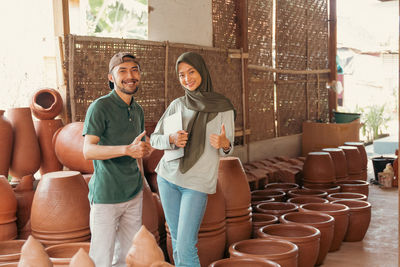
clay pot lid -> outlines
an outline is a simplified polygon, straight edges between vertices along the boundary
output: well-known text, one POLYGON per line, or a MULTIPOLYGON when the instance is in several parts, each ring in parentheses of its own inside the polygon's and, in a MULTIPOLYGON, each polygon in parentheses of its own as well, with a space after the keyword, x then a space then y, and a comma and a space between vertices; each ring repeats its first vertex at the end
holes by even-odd
POLYGON ((283 215, 279 218, 280 222, 284 222, 287 221, 291 223, 303 223, 307 224, 309 223, 315 225, 327 225, 332 224, 332 226, 334 222, 334 218, 330 215, 324 213, 316 212, 291 212, 283 215))
POLYGON ((290 198, 286 201, 289 203, 299 204, 312 203, 329 203, 329 201, 327 199, 318 197, 306 196, 301 196, 297 197, 290 198))
POLYGON ((302 204, 299 208, 301 211, 304 210, 308 212, 320 212, 324 213, 325 212, 329 212, 329 214, 334 214, 347 213, 350 209, 345 205, 337 203, 307 203, 306 204, 302 204))
POLYGON ((310 240, 308 239, 318 238, 321 236, 321 232, 315 227, 303 224, 292 224, 273 224, 264 226, 259 229, 257 235, 261 238, 278 238, 282 237, 283 239, 288 238, 292 239, 287 241, 304 242, 310 240))
POLYGON ((235 257, 231 258, 229 258, 221 259, 213 262, 208 266, 211 267, 241 267, 245 266, 260 267, 280 267, 281 265, 272 261, 266 259, 260 258, 235 257))
POLYGON ((372 207, 371 203, 366 201, 360 200, 345 199, 341 200, 337 200, 330 202, 336 204, 341 204, 345 205, 349 207, 351 211, 360 211, 366 209, 368 209, 372 207))

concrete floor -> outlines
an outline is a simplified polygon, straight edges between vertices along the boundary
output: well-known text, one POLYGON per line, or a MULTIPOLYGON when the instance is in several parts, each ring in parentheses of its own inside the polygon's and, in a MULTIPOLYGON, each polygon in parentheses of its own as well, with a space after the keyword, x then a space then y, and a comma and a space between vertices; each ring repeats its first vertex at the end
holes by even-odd
MULTIPOLYGON (((399 266, 398 261, 398 207, 398 193, 397 188, 383 189, 376 185, 371 184, 370 188, 368 201, 372 204, 372 214, 370 226, 363 241, 357 242, 343 242, 339 251, 333 252, 328 254, 324 262, 323 267, 391 267, 399 266)), ((374 178, 372 163, 369 159, 368 170, 369 179, 374 178)), ((376 155, 368 153, 371 157, 376 155)))

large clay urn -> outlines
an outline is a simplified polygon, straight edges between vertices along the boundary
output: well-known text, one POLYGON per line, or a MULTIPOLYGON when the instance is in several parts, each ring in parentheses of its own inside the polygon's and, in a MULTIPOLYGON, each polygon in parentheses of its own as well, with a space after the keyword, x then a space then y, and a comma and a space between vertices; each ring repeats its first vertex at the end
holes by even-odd
POLYGON ((353 180, 361 180, 365 179, 365 175, 363 172, 363 167, 362 158, 360 153, 357 147, 353 146, 339 146, 338 148, 342 149, 344 152, 346 156, 347 167, 348 173, 348 179, 353 180))
POLYGON ((25 242, 25 240, 9 240, 7 241, 0 241, 0 266, 5 263, 18 262, 20 258, 21 253, 21 249, 23 245, 25 242))
POLYGON ((358 193, 346 192, 341 192, 339 193, 333 193, 328 195, 327 198, 330 201, 345 199, 362 200, 366 201, 367 200, 367 196, 363 194, 358 193))
POLYGON ((64 243, 79 242, 84 242, 90 240, 89 217, 90 207, 88 197, 88 187, 84 179, 80 173, 76 171, 61 171, 48 173, 43 175, 38 185, 33 199, 31 213, 31 221, 32 235, 39 240, 46 246, 64 243))
POLYGON ((219 163, 218 178, 218 183, 220 184, 225 200, 226 213, 226 217, 231 217, 247 215, 249 212, 248 210, 251 205, 250 189, 249 185, 247 181, 246 175, 241 162, 239 158, 235 157, 225 157, 220 159, 219 163))
POLYGON ((237 242, 233 244, 229 247, 229 253, 231 258, 237 257, 241 257, 260 258, 271 260, 283 266, 290 267, 296 267, 298 259, 298 247, 291 242, 283 240, 254 239, 249 239, 237 242))
POLYGON ((318 197, 305 196, 302 196, 298 197, 290 198, 286 201, 289 203, 293 203, 299 205, 307 203, 329 203, 329 201, 327 199, 318 197))
POLYGON ((61 119, 54 120, 43 120, 35 121, 34 123, 36 134, 38 138, 40 148, 41 156, 41 160, 40 173, 43 174, 50 172, 58 171, 62 170, 63 166, 59 161, 56 156, 54 146, 52 141, 54 133, 63 126, 61 119))
POLYGON ((17 227, 16 223, 17 217, 16 218, 17 206, 17 201, 12 189, 6 178, 2 175, 0 175, 0 204, 1 202, 0 209, 0 241, 15 239, 17 236, 17 227))
POLYGON ((11 123, 4 117, 4 110, 0 110, 0 145, 1 149, 0 154, 0 175, 5 175, 3 176, 8 177, 8 173, 12 156, 13 140, 13 131, 11 123))
POLYGON ((63 101, 61 95, 57 90, 49 88, 41 88, 34 93, 31 98, 30 107, 34 116, 41 120, 49 120, 53 119, 61 113, 63 105, 63 101))
POLYGON ((322 149, 323 152, 327 152, 330 154, 334 164, 335 169, 336 181, 341 181, 346 180, 348 179, 348 175, 347 166, 346 156, 343 150, 339 148, 326 148, 322 149))
POLYGON ((335 173, 335 169, 333 161, 329 153, 327 152, 308 152, 303 168, 304 182, 311 183, 331 183, 335 182, 336 177, 335 173))
POLYGON ((319 251, 320 243, 320 239, 321 233, 317 228, 310 226, 299 224, 276 224, 274 225, 268 225, 263 227, 258 230, 257 234, 258 238, 275 239, 281 239, 292 242, 298 246, 298 267, 309 267, 314 266, 317 260, 319 251))
POLYGON ((20 178, 23 176, 35 173, 39 169, 41 160, 40 157, 40 150, 38 141, 34 127, 30 108, 11 108, 13 109, 8 109, 6 114, 12 125, 13 126, 14 134, 13 151, 10 169, 10 173, 13 177, 20 178))
POLYGON ((371 217, 371 205, 368 201, 352 200, 337 200, 332 202, 336 204, 342 204, 348 206, 350 210, 349 219, 349 223, 345 237, 343 241, 354 242, 362 241, 368 229, 370 223, 371 217))
POLYGON ((329 250, 331 252, 339 250, 342 242, 347 231, 348 224, 349 220, 349 208, 346 206, 341 204, 325 203, 310 203, 308 204, 304 204, 300 206, 299 211, 302 212, 319 212, 324 213, 330 215, 335 218, 334 225, 334 235, 331 246, 329 250))
POLYGON ((63 165, 67 167, 71 170, 75 170, 85 174, 94 172, 93 164, 92 160, 87 160, 84 158, 83 151, 84 137, 82 136, 83 128, 83 122, 74 122, 66 125, 54 133, 53 140, 56 155, 58 159, 63 165))
POLYGON ((303 224, 315 227, 321 232, 320 243, 320 248, 316 265, 321 265, 324 261, 327 254, 331 246, 334 234, 334 218, 329 215, 321 213, 291 212, 293 213, 288 213, 283 215, 279 218, 281 223, 288 223, 303 224))
POLYGON ((278 267, 282 266, 275 262, 266 259, 258 258, 257 258, 235 257, 237 258, 231 258, 221 259, 210 264, 209 267, 278 267))
POLYGON ((340 185, 341 189, 341 192, 343 192, 358 193, 366 195, 368 198, 369 192, 369 182, 361 180, 347 180, 349 181, 336 182, 337 185, 340 185))
POLYGON ((17 202, 17 221, 18 235, 20 239, 26 237, 21 237, 25 234, 21 232, 25 231, 30 230, 30 226, 27 230, 27 225, 30 218, 31 212, 31 208, 34 195, 33 184, 34 179, 33 175, 27 175, 23 176, 19 184, 13 189, 17 202))
POLYGON ((89 253, 90 247, 90 242, 77 242, 75 243, 67 243, 49 246, 50 247, 45 248, 45 250, 54 266, 69 266, 71 259, 81 248, 85 250, 86 253, 89 253))

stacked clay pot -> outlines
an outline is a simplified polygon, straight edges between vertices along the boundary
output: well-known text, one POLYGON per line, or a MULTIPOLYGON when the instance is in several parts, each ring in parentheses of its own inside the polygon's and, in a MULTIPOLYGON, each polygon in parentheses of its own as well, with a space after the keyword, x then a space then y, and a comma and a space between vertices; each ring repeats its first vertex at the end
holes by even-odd
POLYGON ((340 200, 344 199, 361 200, 365 201, 367 200, 367 196, 363 194, 358 193, 346 192, 342 192, 338 193, 333 193, 328 195, 327 198, 330 201, 340 200))
POLYGON ((78 171, 84 174, 89 174, 94 172, 93 164, 93 160, 87 160, 84 158, 83 151, 84 138, 82 135, 84 122, 72 122, 57 130, 53 137, 53 142, 55 150, 55 153, 59 161, 65 166, 71 170, 78 171))
POLYGON ((350 210, 349 217, 349 222, 346 234, 345 233, 344 241, 351 242, 355 242, 362 241, 368 229, 370 223, 371 217, 371 205, 368 201, 352 200, 337 200, 332 202, 336 204, 342 204, 348 206, 350 210))
POLYGON ((71 259, 81 248, 85 250, 86 253, 89 253, 90 247, 90 242, 75 242, 73 243, 67 243, 49 246, 50 247, 45 248, 45 250, 54 266, 69 266, 71 259))
POLYGON ((0 175, 0 204, 1 202, 0 209, 0 241, 10 240, 17 238, 17 226, 16 222, 17 218, 16 216, 17 208, 17 201, 12 189, 7 179, 2 175, 0 175))
POLYGON ((37 188, 33 199, 31 213, 31 221, 32 235, 46 246, 64 243, 79 242, 84 242, 90 240, 89 217, 90 207, 88 197, 88 187, 84 179, 80 173, 76 171, 60 171, 48 173, 43 175, 37 188))
POLYGON ((363 142, 346 142, 345 141, 344 146, 352 146, 357 147, 357 148, 359 152, 360 153, 362 166, 361 165, 362 173, 360 181, 361 180, 366 181, 368 177, 367 170, 368 161, 368 157, 364 146, 363 142))
POLYGON ((328 252, 331 252, 339 250, 342 242, 347 231, 348 224, 349 220, 349 208, 346 206, 341 204, 325 203, 310 203, 308 204, 304 204, 300 206, 299 211, 302 212, 319 212, 324 213, 330 215, 335 219, 334 224, 334 235, 331 246, 328 252))
POLYGON ((34 179, 33 175, 27 175, 23 176, 19 184, 13 189, 17 202, 17 223, 18 235, 19 239, 27 239, 31 232, 30 225, 29 220, 30 222, 31 208, 34 195, 33 184, 34 179))
POLYGON ((359 193, 367 196, 368 198, 369 192, 369 182, 361 180, 350 180, 346 181, 338 182, 335 184, 340 185, 341 191, 342 192, 359 193))
POLYGON ((292 242, 298 246, 298 267, 305 267, 314 266, 317 260, 319 251, 320 243, 320 239, 321 233, 317 228, 310 226, 299 224, 276 224, 274 225, 268 225, 263 227, 258 230, 257 235, 259 238, 276 239, 281 239, 292 242))
POLYGON ((353 146, 339 146, 339 148, 343 150, 346 156, 347 168, 348 172, 349 180, 362 180, 364 179, 363 168, 363 164, 361 155, 357 147, 353 146))
POLYGON ((245 266, 258 267, 281 267, 281 265, 280 265, 275 262, 269 260, 258 258, 257 258, 235 257, 237 258, 228 258, 219 260, 214 262, 209 265, 209 267, 241 267, 245 266))
POLYGON ((14 131, 14 136, 12 158, 10 168, 10 174, 17 179, 21 178, 26 175, 33 174, 39 169, 41 161, 40 156, 40 150, 38 141, 34 127, 30 108, 13 108, 7 110, 7 117, 11 123, 14 131))
POLYGON ((231 258, 240 257, 260 258, 265 259, 271 260, 283 266, 290 267, 294 267, 298 266, 298 247, 294 243, 287 241, 283 240, 261 239, 249 239, 236 242, 229 247, 229 253, 231 258))
POLYGON ((21 249, 23 245, 25 242, 25 240, 10 240, 6 241, 0 241, 0 266, 2 266, 2 264, 9 263, 18 263, 21 253, 21 249))
POLYGON ((251 203, 250 188, 240 159, 236 157, 225 157, 220 159, 218 174, 218 182, 221 188, 224 197, 225 203, 226 227, 226 232, 227 238, 226 247, 228 247, 232 244, 238 241, 248 239, 251 237, 252 228, 251 207, 251 203))
POLYGON ((143 197, 142 220, 142 224, 147 227, 145 228, 153 234, 157 244, 160 244, 160 240, 158 218, 158 210, 151 190, 146 180, 147 179, 143 179, 143 197))
POLYGON ((12 156, 13 140, 13 131, 11 123, 5 118, 4 114, 5 110, 0 110, 0 145, 1 149, 0 158, 0 175, 5 175, 3 176, 8 177, 8 174, 12 156))
POLYGON ((34 116, 40 120, 51 120, 60 114, 62 110, 63 104, 62 98, 60 94, 57 90, 49 88, 42 88, 35 91, 31 98, 30 107, 34 116))
POLYGON ((280 223, 288 223, 303 224, 315 227, 321 232, 320 243, 320 248, 317 260, 316 265, 321 265, 324 261, 327 254, 331 246, 334 234, 334 218, 331 216, 326 214, 320 213, 293 212, 285 214, 280 217, 280 223))
POLYGON ((336 181, 336 177, 334 164, 332 158, 328 152, 308 152, 303 168, 303 173, 304 177, 303 180, 303 184, 331 184, 336 181))
POLYGON ((346 156, 343 150, 339 148, 326 148, 322 149, 323 152, 327 152, 330 154, 334 164, 336 181, 343 181, 348 180, 348 174, 346 156))
POLYGON ((252 237, 255 238, 257 237, 257 230, 264 226, 278 223, 279 221, 277 216, 270 214, 265 213, 261 213, 253 212, 252 215, 252 237))

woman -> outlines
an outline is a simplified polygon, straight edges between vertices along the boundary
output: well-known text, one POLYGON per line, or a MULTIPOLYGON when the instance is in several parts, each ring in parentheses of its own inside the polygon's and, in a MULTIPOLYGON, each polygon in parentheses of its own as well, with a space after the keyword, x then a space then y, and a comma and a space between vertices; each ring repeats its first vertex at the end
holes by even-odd
POLYGON ((185 92, 184 96, 176 99, 170 104, 158 123, 150 140, 151 145, 157 149, 166 150, 156 169, 158 175, 157 179, 161 201, 171 236, 175 266, 200 266, 196 247, 199 229, 206 207, 208 194, 216 193, 219 157, 230 154, 233 150, 234 132, 234 108, 230 100, 220 94, 214 92, 209 72, 202 57, 198 53, 188 52, 181 55, 176 62, 176 70, 181 85, 185 92), (168 134, 164 131, 172 126, 165 123, 168 117, 175 114, 182 115, 182 129, 168 134), (183 156, 179 158, 179 152, 170 158, 169 152, 180 149, 184 151, 183 156))

